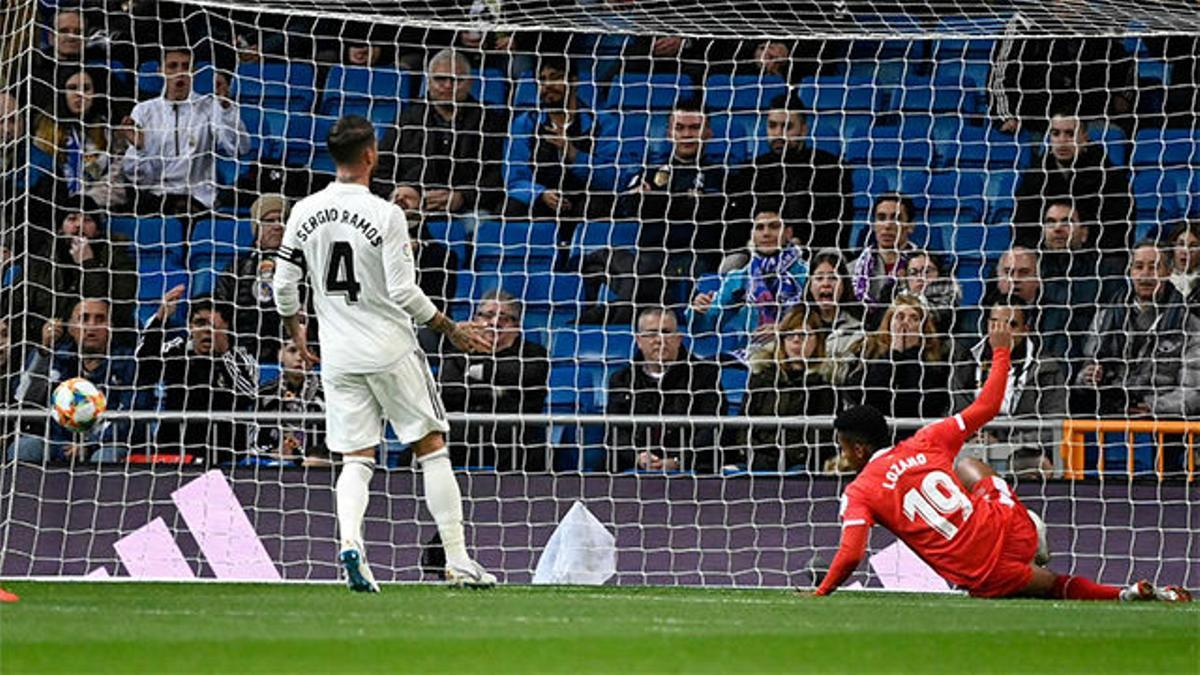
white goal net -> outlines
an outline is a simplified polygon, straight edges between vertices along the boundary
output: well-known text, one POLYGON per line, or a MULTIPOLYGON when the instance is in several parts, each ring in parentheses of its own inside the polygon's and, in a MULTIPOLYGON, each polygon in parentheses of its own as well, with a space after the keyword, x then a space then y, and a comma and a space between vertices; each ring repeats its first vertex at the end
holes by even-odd
MULTIPOLYGON (((463 354, 424 331, 419 335, 451 423, 450 451, 464 495, 469 548, 505 581, 609 579, 611 584, 810 585, 832 557, 839 535, 838 498, 846 483, 830 422, 846 406, 868 402, 896 421, 897 438, 972 403, 990 367, 987 322, 1010 321, 1019 337, 1002 414, 963 449, 1012 479, 1023 502, 1047 521, 1056 568, 1119 584, 1138 577, 1187 586, 1200 585, 1200 508, 1195 487, 1200 388, 1200 12, 1194 3, 1060 0, 1052 2, 666 2, 645 0, 132 2, 16 0, 0 23, 0 309, 4 403, 0 468, 0 576, 334 580, 337 576, 333 487, 338 467, 324 445, 324 400, 318 371, 304 365, 276 314, 272 279, 289 207, 335 179, 325 139, 337 118, 359 114, 375 123, 380 159, 370 189, 406 209, 421 288, 453 319, 484 324, 492 351, 463 354), (79 376, 96 384, 108 402, 100 421, 76 433, 51 417, 58 384, 79 376), (599 547, 588 574, 543 555, 551 538, 599 547)), ((365 531, 370 560, 381 580, 422 580, 440 555, 410 450, 385 428, 365 531)), ((857 583, 870 588, 947 589, 909 549, 878 532, 857 583)), ((316 344, 335 342, 309 314, 308 333, 316 344)), ((352 294, 354 280, 336 273, 326 283, 352 294)))

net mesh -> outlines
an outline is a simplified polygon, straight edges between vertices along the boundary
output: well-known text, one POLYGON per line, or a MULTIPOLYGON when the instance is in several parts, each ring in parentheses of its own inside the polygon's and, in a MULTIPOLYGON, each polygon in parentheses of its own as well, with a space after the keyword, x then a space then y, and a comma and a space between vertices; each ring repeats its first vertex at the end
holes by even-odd
MULTIPOLYGON (((1022 501, 1046 519, 1059 567, 1114 583, 1138 577, 1195 585, 1198 568, 1194 480, 1200 322, 1200 132, 1197 128, 1200 16, 1192 3, 718 3, 638 2, 318 3, 16 3, 0 25, 0 93, 6 421, 0 480, 0 575, 334 579, 333 487, 319 374, 301 366, 273 307, 274 256, 290 206, 334 180, 325 137, 339 116, 361 114, 375 123, 381 158, 371 188, 408 211, 421 286, 451 317, 490 325, 496 354, 460 354, 429 333, 420 336, 452 421, 451 452, 464 492, 471 550, 509 581, 528 582, 553 531, 579 501, 615 536, 617 583, 773 585, 811 583, 837 545, 837 497, 850 477, 841 472, 829 419, 848 404, 866 402, 901 420, 899 435, 970 404, 989 368, 988 320, 1013 320, 1026 334, 1000 418, 964 450, 1016 479, 1022 501), (46 418, 55 386, 77 375, 102 385, 109 413, 83 435, 46 418)), ((367 523, 368 554, 380 579, 416 580, 438 552, 410 451, 386 430, 367 523)), ((944 589, 911 553, 884 535, 859 582, 874 587, 944 589)), ((315 341, 336 339, 308 321, 315 341)))

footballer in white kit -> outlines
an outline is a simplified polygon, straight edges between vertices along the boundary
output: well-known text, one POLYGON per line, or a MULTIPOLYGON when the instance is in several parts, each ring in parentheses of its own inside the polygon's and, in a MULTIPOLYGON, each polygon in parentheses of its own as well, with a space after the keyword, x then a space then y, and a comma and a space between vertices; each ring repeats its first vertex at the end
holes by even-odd
POLYGON ((417 284, 414 254, 404 213, 398 206, 371 194, 368 185, 377 160, 374 127, 365 117, 343 117, 331 129, 327 145, 337 165, 338 180, 296 204, 287 222, 274 279, 277 307, 298 347, 310 362, 320 362, 326 407, 326 446, 342 456, 343 468, 336 486, 337 511, 341 541, 340 559, 352 591, 379 591, 366 561, 362 530, 377 447, 383 438, 381 420, 388 419, 400 441, 411 444, 422 470, 427 505, 438 526, 447 559, 446 578, 454 584, 491 587, 497 581, 467 555, 463 533, 461 495, 451 468, 444 435, 449 428, 426 358, 418 346, 414 324, 431 326, 464 351, 486 349, 486 344, 471 324, 456 324, 438 310, 417 284), (320 359, 309 350, 302 321, 299 285, 306 277, 322 336, 320 359))

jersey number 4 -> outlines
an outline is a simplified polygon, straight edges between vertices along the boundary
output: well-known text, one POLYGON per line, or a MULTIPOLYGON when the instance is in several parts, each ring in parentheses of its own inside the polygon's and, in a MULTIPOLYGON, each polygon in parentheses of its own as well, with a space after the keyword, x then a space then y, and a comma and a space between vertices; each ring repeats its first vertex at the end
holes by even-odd
POLYGON ((964 525, 973 511, 973 505, 969 499, 960 489, 952 477, 941 471, 935 471, 926 475, 922 481, 920 489, 912 488, 904 495, 903 502, 904 513, 911 522, 919 517, 948 540, 954 539, 960 528, 946 517, 958 511, 962 511, 962 521, 964 525))
POLYGON ((325 289, 327 294, 344 294, 349 304, 357 303, 361 287, 355 275, 353 250, 350 243, 346 241, 337 241, 332 243, 325 276, 325 289))

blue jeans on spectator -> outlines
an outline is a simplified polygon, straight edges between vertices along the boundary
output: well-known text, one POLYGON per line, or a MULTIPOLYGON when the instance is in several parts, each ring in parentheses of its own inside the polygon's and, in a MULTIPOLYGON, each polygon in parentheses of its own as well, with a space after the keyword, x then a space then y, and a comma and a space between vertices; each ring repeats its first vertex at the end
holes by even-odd
MULTIPOLYGON (((40 437, 25 435, 19 435, 10 446, 7 451, 7 459, 29 462, 40 462, 65 461, 68 444, 51 441, 40 437)), ((128 453, 128 448, 120 446, 100 446, 92 451, 88 460, 94 463, 108 463, 124 461, 128 453)))

